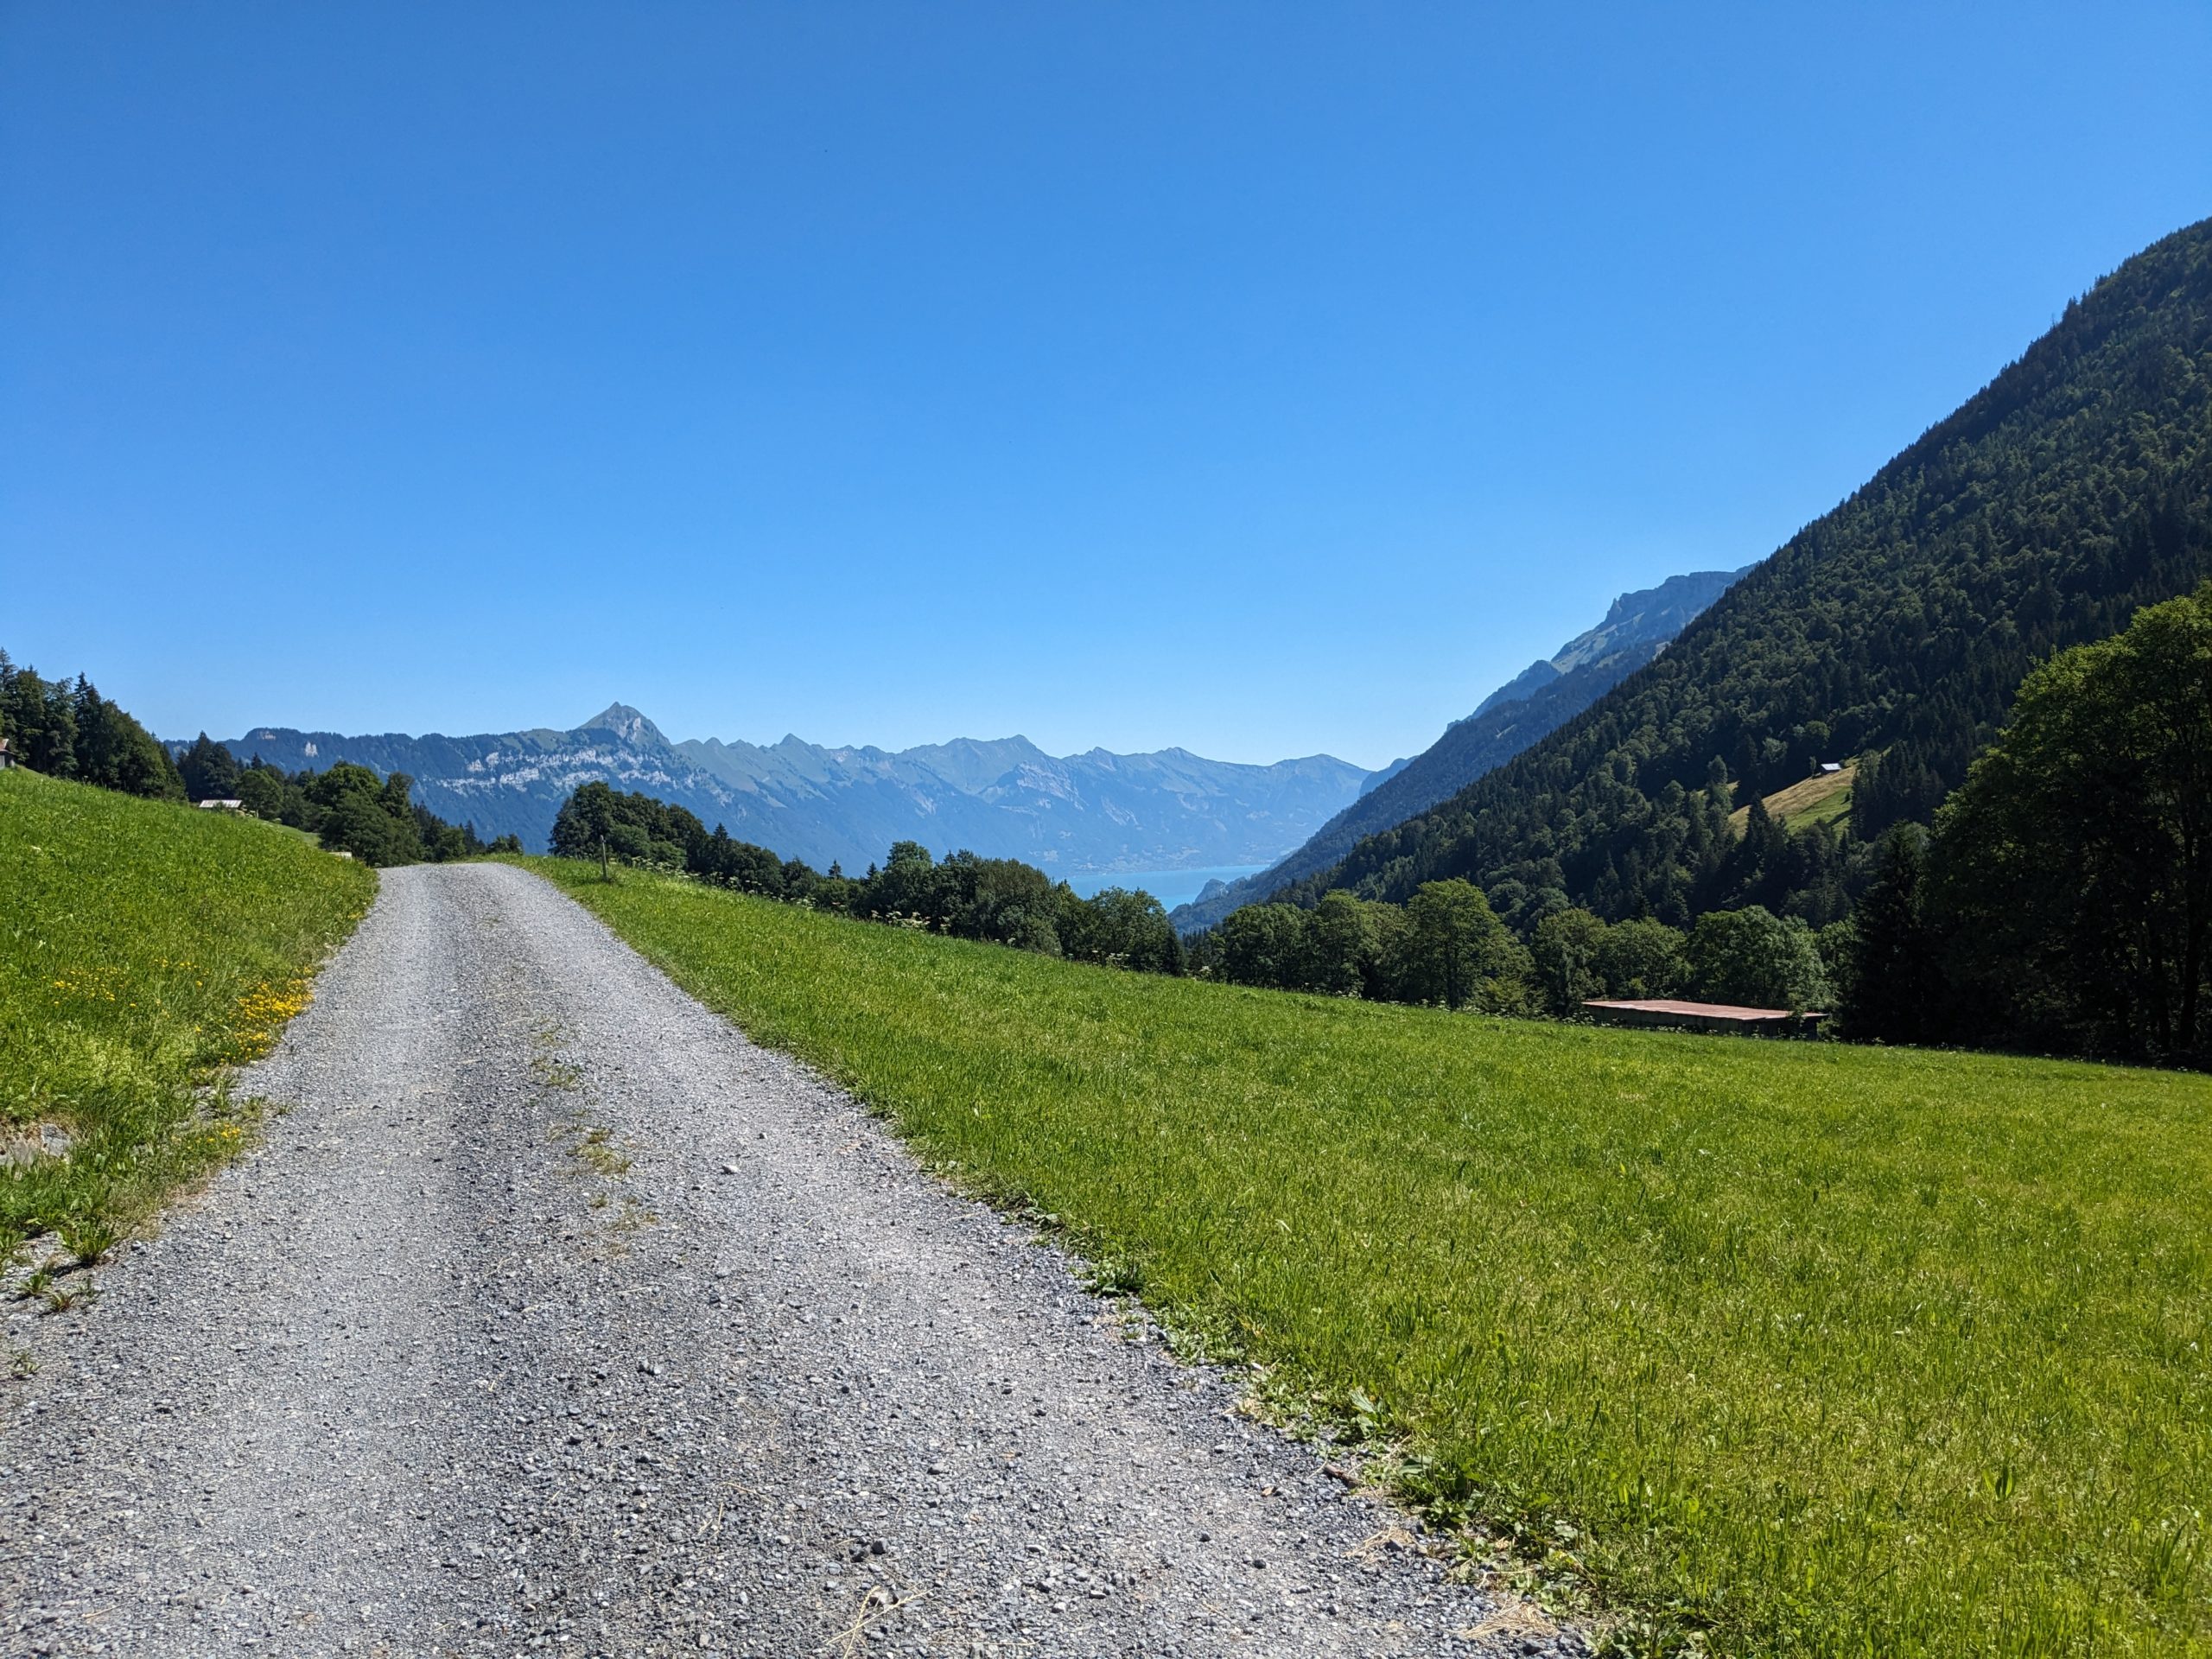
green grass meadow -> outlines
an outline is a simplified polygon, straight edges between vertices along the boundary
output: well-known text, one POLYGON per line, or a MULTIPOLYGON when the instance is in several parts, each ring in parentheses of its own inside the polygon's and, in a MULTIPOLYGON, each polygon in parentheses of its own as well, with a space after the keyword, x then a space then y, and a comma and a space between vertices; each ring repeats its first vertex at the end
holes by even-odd
POLYGON ((376 888, 373 873, 274 826, 12 771, 0 772, 0 1145, 20 1154, 0 1166, 0 1256, 24 1236, 48 1230, 95 1240, 135 1224, 167 1193, 231 1155, 245 1130, 211 1084, 231 1066, 259 1056, 307 1000, 308 976, 364 912, 376 888), (67 1154, 24 1160, 43 1129, 67 1136, 67 1154))
POLYGON ((1364 1409, 1410 1446, 1409 1488, 1595 1590, 1624 1650, 1842 1656, 2212 1655, 2212 1078, 1997 1057, 1688 1036, 1514 1021, 1129 975, 863 924, 639 874, 604 885, 593 868, 531 860, 704 1001, 853 1090, 973 1189, 1055 1216, 1107 1272, 1177 1324, 1265 1366, 1280 1396, 1364 1409))

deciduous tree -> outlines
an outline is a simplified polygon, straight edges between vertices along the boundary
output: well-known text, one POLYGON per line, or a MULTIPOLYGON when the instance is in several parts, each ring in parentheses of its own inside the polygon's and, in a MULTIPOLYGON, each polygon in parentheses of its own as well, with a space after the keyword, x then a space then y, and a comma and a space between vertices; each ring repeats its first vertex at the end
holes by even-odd
POLYGON ((2191 595, 2144 608, 2120 635, 2057 654, 2023 683, 2012 721, 1939 816, 1929 865, 1929 915, 1945 935, 1945 959, 1960 995, 1962 1035, 2137 1055, 2199 1051, 2206 1046, 2208 952, 2212 950, 2212 582, 2191 595))

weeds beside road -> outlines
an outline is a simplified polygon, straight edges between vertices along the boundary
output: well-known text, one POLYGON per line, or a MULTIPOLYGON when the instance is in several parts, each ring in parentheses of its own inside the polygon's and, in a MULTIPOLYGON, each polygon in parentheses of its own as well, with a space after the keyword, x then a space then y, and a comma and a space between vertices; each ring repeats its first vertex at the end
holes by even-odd
POLYGON ((700 999, 855 1090, 963 1182, 1065 1225, 1114 1281, 1213 1344, 1270 1367, 1279 1390, 1408 1439, 1412 1489, 1586 1581, 1624 1613, 1624 1642, 1656 1651, 1699 1630, 1723 1653, 1905 1656, 2212 1653, 2212 1079, 2077 1064, 1617 1031, 1467 1016, 1127 975, 820 915, 667 879, 531 860, 700 999))
POLYGON ((274 826, 56 780, 20 770, 0 772, 0 1264, 29 1236, 52 1230, 73 1255, 95 1256, 167 1192, 229 1157, 247 1130, 220 1085, 227 1069, 258 1057, 308 998, 308 976, 361 916, 375 891, 375 875, 274 826))

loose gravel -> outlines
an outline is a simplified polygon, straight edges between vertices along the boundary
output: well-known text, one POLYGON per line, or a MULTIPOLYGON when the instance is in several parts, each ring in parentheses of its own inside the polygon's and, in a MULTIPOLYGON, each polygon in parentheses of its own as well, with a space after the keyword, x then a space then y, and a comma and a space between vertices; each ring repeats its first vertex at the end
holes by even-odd
POLYGON ((549 885, 510 866, 398 869, 278 1052, 242 1081, 272 1104, 266 1146, 99 1274, 99 1301, 54 1315, 10 1302, 5 1331, 38 1370, 0 1389, 0 1640, 10 1655, 1578 1655, 1586 1643, 1520 1604, 1448 1580, 1416 1524, 1238 1411, 1227 1378, 1173 1361, 1154 1332, 1084 1290, 1072 1263, 1014 1224, 944 1191, 856 1103, 703 1010, 549 885))

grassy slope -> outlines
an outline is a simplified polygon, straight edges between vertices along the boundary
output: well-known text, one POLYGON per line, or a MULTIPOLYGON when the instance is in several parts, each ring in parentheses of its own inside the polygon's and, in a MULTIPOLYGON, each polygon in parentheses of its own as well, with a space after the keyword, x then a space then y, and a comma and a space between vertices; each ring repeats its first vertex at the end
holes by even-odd
POLYGON ((534 861, 703 1000, 884 1108, 923 1150, 983 1190, 1053 1212, 1154 1305, 1338 1402, 1363 1389, 1427 1454, 1426 1482, 1532 1542, 1566 1547, 1616 1603, 1664 1624, 1677 1606, 1729 1654, 2212 1654, 2212 1576, 2200 1513, 2212 1488, 2211 1079, 2012 1058, 1623 1032, 1466 1016, 1131 976, 887 929, 638 875, 607 887, 587 868, 534 861))
MULTIPOLYGON (((1840 823, 1849 813, 1856 772, 1855 764, 1837 773, 1813 776, 1764 798, 1763 804, 1770 816, 1786 820, 1790 827, 1800 830, 1818 823, 1840 823)), ((1732 811, 1727 822, 1740 835, 1748 823, 1749 805, 1732 811)))
POLYGON ((361 915, 374 891, 374 874, 270 825, 14 772, 0 772, 0 1141, 22 1147, 39 1124, 57 1126, 72 1139, 69 1156, 0 1167, 0 1236, 92 1221, 123 1226, 172 1188, 227 1155, 242 1135, 237 1123, 202 1109, 194 1091, 228 1066, 260 1054, 307 998, 306 976, 361 915))

